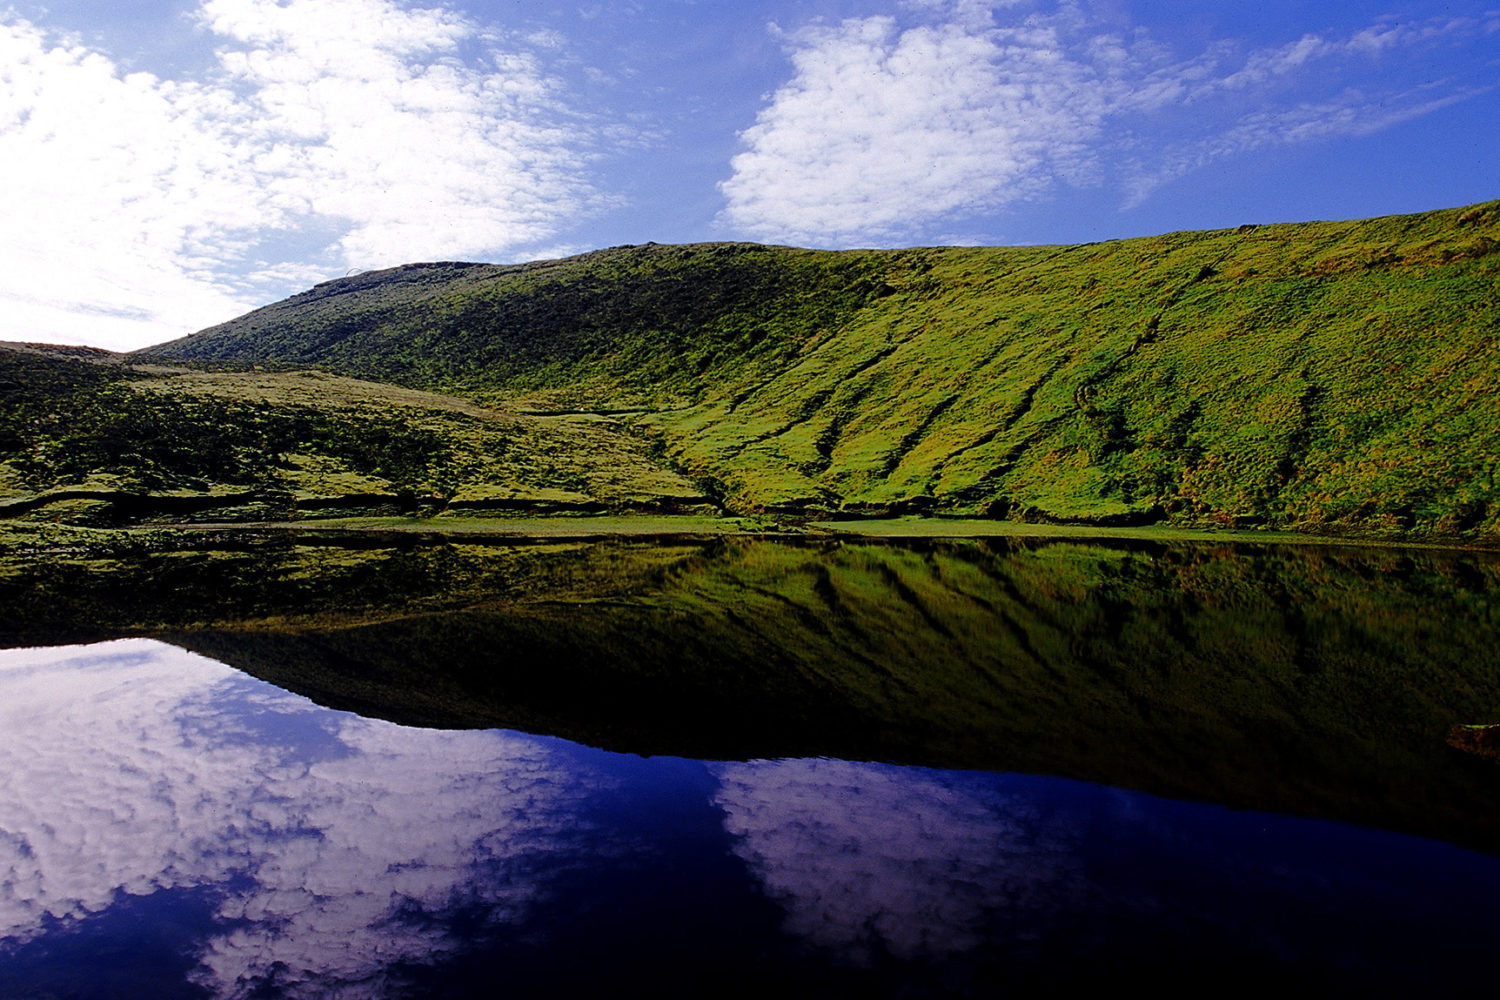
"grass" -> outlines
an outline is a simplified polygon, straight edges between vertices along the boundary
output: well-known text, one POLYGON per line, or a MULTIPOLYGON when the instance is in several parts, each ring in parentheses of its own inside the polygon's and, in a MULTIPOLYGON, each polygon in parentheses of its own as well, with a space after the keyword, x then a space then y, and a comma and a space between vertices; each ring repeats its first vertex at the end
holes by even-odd
POLYGON ((903 289, 812 346, 779 376, 744 396, 657 419, 676 461, 720 476, 733 503, 824 507, 830 493, 842 509, 926 506, 958 513, 1000 512, 1019 519, 1238 525, 1399 537, 1495 532, 1494 456, 1500 433, 1494 412, 1474 404, 1498 388, 1493 321, 1500 310, 1495 208, 1490 205, 1468 224, 1460 211, 1399 219, 1190 234, 1072 248, 917 251, 891 255, 892 284, 903 289))
MULTIPOLYGON (((153 521, 271 520, 346 513, 413 512, 681 511, 689 514, 713 507, 697 486, 654 460, 647 440, 622 428, 616 420, 593 415, 547 416, 483 407, 465 399, 311 372, 235 373, 172 371, 119 363, 91 365, 94 382, 60 382, 57 391, 26 390, 20 382, 13 404, 1 413, 0 511, 101 525, 153 521)), ((0 371, 16 353, 0 350, 0 371)))
POLYGON ((1258 530, 1381 540, 1500 544, 1500 412, 1488 404, 1500 395, 1500 202, 1466 208, 1350 222, 1258 226, 1075 246, 826 252, 737 244, 623 247, 527 266, 416 265, 340 279, 183 340, 118 359, 31 348, 0 350, 0 488, 37 515, 104 521, 266 519, 349 514, 710 513, 783 519, 936 514, 1046 524, 1258 530), (239 507, 193 509, 145 498, 217 490, 255 495, 239 507), (78 488, 113 476, 119 497, 75 510, 78 488))
POLYGON ((456 543, 475 535, 523 539, 558 538, 582 538, 679 535, 760 535, 781 530, 776 524, 758 519, 696 515, 570 515, 495 517, 478 518, 441 514, 431 517, 365 517, 320 519, 315 522, 299 521, 270 524, 263 527, 304 532, 403 532, 435 535, 456 543))

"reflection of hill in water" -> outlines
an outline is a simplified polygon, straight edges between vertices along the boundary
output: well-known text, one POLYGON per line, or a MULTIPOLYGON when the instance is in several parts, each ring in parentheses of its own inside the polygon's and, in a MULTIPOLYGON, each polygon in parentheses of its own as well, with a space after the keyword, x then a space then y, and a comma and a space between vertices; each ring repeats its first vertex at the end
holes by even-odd
POLYGON ((1491 558, 1440 553, 1339 548, 985 541, 909 545, 720 541, 665 549, 616 543, 529 549, 255 553, 200 561, 202 581, 171 561, 120 568, 139 588, 124 611, 60 569, 47 585, 102 620, 170 634, 173 641, 332 705, 406 723, 434 726, 504 726, 553 733, 617 749, 705 757, 824 756, 1053 773, 1234 805, 1338 817, 1500 848, 1500 816, 1486 807, 1497 775, 1451 753, 1442 740, 1452 722, 1500 719, 1500 680, 1494 669, 1500 626, 1492 601, 1500 568, 1491 558), (259 628, 183 627, 227 616, 216 603, 266 622, 259 628), (174 603, 150 603, 150 580, 172 588, 174 603), (370 621, 371 607, 431 611, 370 621))

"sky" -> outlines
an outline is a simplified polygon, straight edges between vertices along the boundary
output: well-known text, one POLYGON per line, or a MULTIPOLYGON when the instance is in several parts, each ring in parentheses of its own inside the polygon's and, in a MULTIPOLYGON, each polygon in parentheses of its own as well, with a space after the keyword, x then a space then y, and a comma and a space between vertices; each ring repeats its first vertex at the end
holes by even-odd
POLYGON ((47 0, 0 0, 0 339, 130 349, 179 337, 347 273, 430 260, 532 261, 622 244, 743 240, 825 248, 1076 243, 1250 223, 1355 218, 1462 205, 1500 197, 1500 12, 1495 0, 1445 3, 1277 0, 622 0, 47 0))

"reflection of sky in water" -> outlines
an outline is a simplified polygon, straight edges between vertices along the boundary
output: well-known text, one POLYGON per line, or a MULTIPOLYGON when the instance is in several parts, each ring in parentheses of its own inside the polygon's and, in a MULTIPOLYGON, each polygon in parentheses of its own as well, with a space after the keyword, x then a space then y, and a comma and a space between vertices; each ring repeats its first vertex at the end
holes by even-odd
POLYGON ((735 849, 787 911, 786 927, 799 937, 865 965, 879 952, 901 959, 941 957, 978 948, 985 942, 990 915, 1001 908, 1045 920, 1048 914, 1066 911, 1082 892, 1082 877, 1068 830, 1038 813, 1026 798, 966 785, 963 776, 832 760, 720 765, 718 802, 725 812, 727 828, 739 838, 735 849))
POLYGON ((1087 783, 1038 776, 938 771, 832 760, 714 765, 721 782, 716 798, 735 841, 734 849, 784 911, 784 928, 837 962, 884 972, 896 963, 920 963, 980 992, 980 984, 1105 986, 1127 970, 1221 989, 1227 975, 1240 986, 1319 982, 1383 995, 1436 986, 1485 983, 1492 978, 1493 909, 1500 892, 1500 861, 1441 843, 1340 824, 1177 802, 1087 783))
POLYGON ((14 944, 111 907, 118 899, 192 887, 224 885, 193 978, 217 994, 235 995, 254 983, 275 980, 288 995, 324 995, 336 983, 349 995, 384 995, 386 971, 407 961, 429 961, 456 948, 445 922, 432 916, 482 903, 490 921, 512 920, 537 902, 541 887, 525 873, 531 858, 567 844, 574 827, 571 802, 589 791, 588 776, 562 772, 543 742, 505 733, 408 730, 318 708, 200 657, 142 639, 94 647, 10 653, 0 663, 0 933, 14 944))
POLYGON ((1169 801, 1075 782, 1017 775, 946 772, 824 760, 715 764, 610 754, 520 733, 412 730, 326 710, 208 660, 159 643, 133 639, 98 646, 0 652, 0 995, 225 996, 549 995, 742 988, 821 993, 957 993, 1134 973, 1312 980, 1387 988, 1444 984, 1486 969, 1500 862, 1443 845, 1361 829, 1169 801))

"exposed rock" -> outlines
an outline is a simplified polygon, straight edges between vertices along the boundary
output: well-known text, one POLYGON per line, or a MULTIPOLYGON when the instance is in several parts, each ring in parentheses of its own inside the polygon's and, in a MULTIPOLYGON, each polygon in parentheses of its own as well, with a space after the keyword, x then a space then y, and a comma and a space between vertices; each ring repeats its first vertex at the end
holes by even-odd
POLYGON ((1468 725, 1460 724, 1453 727, 1447 739, 1447 744, 1463 752, 1500 763, 1500 724, 1478 725, 1468 725))

